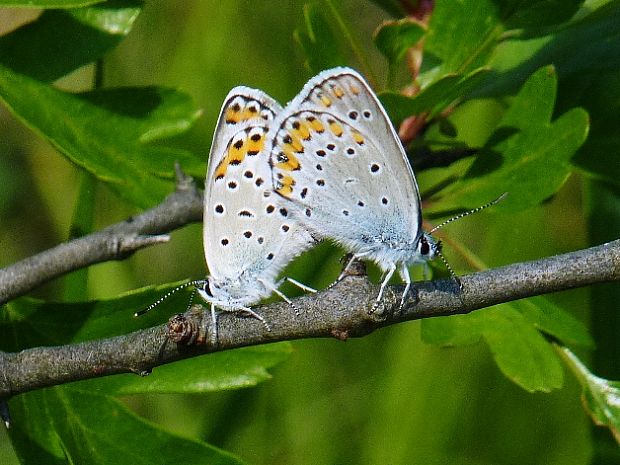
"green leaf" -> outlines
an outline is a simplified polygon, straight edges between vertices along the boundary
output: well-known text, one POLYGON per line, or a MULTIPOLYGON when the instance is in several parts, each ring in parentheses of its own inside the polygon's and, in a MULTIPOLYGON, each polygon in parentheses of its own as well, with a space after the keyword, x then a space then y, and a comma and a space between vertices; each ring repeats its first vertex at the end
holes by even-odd
POLYGON ((584 406, 592 418, 595 424, 609 428, 617 442, 620 443, 620 382, 616 381, 610 381, 606 379, 598 377, 591 373, 578 357, 565 347, 558 347, 558 351, 561 355, 563 359, 575 375, 582 387, 584 406))
POLYGON ((542 332, 551 336, 560 341, 565 345, 572 345, 590 348, 593 348, 595 344, 585 325, 544 296, 537 296, 522 300, 512 303, 513 306, 533 325, 542 332))
MULTIPOLYGON (((564 46, 553 51, 544 49, 551 37, 544 36, 537 52, 531 46, 519 47, 520 41, 507 40, 506 31, 515 28, 525 28, 539 33, 541 28, 559 24, 572 16, 578 9, 583 0, 525 0, 510 0, 502 2, 491 0, 466 0, 457 2, 436 2, 425 41, 425 59, 419 81, 425 86, 449 73, 464 74, 481 67, 498 68, 497 60, 513 60, 516 54, 528 70, 521 69, 501 83, 504 87, 512 83, 512 89, 535 70, 549 63, 554 63, 563 72, 562 66, 558 62, 574 61, 574 57, 589 54, 592 62, 602 54, 615 56, 611 61, 617 61, 617 48, 599 47, 603 35, 614 35, 612 23, 617 25, 617 18, 602 18, 605 22, 604 31, 595 30, 602 25, 595 26, 590 32, 599 39, 584 37, 574 38, 570 32, 563 38, 572 42, 571 46, 564 46), (514 44, 518 50, 505 50, 507 43, 514 44)), ((479 87, 496 86, 499 77, 493 74, 479 87)))
POLYGON ((441 207, 446 209, 477 206, 508 192, 509 196, 496 207, 509 211, 522 210, 538 204, 556 192, 564 183, 571 171, 570 158, 586 139, 588 131, 588 115, 583 109, 577 108, 570 110, 551 122, 554 106, 557 81, 553 67, 544 67, 531 76, 515 98, 496 129, 462 180, 442 198, 441 207))
POLYGON ((591 130, 588 138, 572 160, 573 164, 586 171, 592 176, 603 180, 616 186, 620 186, 620 165, 617 148, 620 147, 620 95, 620 83, 617 70, 612 72, 584 73, 564 80, 561 84, 560 95, 572 104, 578 104, 584 106, 591 116, 591 130), (578 89, 579 93, 574 90, 578 89))
MULTIPOLYGON (((271 378, 268 369, 282 362, 290 356, 292 349, 290 343, 279 343, 224 351, 192 358, 155 368, 150 376, 143 378, 131 374, 111 376, 73 383, 71 387, 86 392, 104 392, 111 395, 121 395, 151 393, 200 393, 252 387, 271 378)), ((237 316, 228 314, 228 318, 237 316)))
POLYGON ((339 46, 340 42, 333 32, 328 20, 324 17, 324 7, 316 3, 312 3, 304 5, 304 10, 305 28, 296 28, 294 35, 295 39, 298 43, 306 56, 306 65, 312 73, 317 73, 322 70, 338 66, 345 65, 346 61, 341 52, 339 46))
POLYGON ((502 15, 505 19, 506 28, 538 28, 563 23, 569 20, 579 9, 584 0, 515 0, 503 2, 502 15))
POLYGON ((9 431, 10 438, 21 463, 25 465, 58 464, 115 464, 119 465, 162 464, 178 464, 182 463, 203 464, 239 465, 243 463, 231 454, 199 441, 184 438, 167 432, 157 426, 139 418, 118 400, 95 393, 80 392, 68 387, 57 387, 24 394, 12 399, 9 403, 14 418, 18 419, 9 431))
POLYGON ((414 97, 409 97, 395 92, 384 92, 380 94, 380 100, 388 112, 392 120, 398 123, 410 116, 428 112, 430 117, 435 116, 459 99, 465 98, 470 90, 485 78, 489 70, 485 69, 477 69, 465 76, 452 74, 446 75, 431 84, 414 97))
POLYGON ((436 2, 429 24, 425 44, 425 54, 420 81, 423 86, 443 77, 447 74, 467 74, 476 69, 486 66, 504 29, 500 21, 497 2, 489 0, 466 0, 457 2, 436 2))
POLYGON ((160 178, 165 176, 172 180, 174 163, 178 160, 187 172, 197 175, 203 171, 203 163, 186 151, 144 143, 154 139, 181 133, 189 128, 201 114, 194 107, 190 98, 178 91, 159 88, 141 88, 91 92, 80 95, 66 93, 0 66, 0 97, 17 117, 32 129, 51 142, 62 154, 106 183, 120 196, 140 207, 147 208, 161 201, 172 189, 172 183, 160 178))
POLYGON ((87 6, 107 1, 105 0, 0 0, 0 7, 8 7, 15 8, 19 7, 30 8, 73 8, 87 6))
POLYGON ((115 47, 130 31, 141 10, 140 2, 107 2, 103 5, 66 11, 46 11, 37 19, 0 38, 0 63, 16 72, 44 82, 51 82, 73 71, 102 57, 104 53, 115 47))
MULTIPOLYGON (((69 239, 79 238, 93 232, 97 189, 97 182, 93 176, 87 172, 83 171, 78 174, 77 185, 77 193, 70 226, 69 231, 69 239)), ((73 301, 86 300, 88 297, 88 281, 89 271, 87 267, 74 271, 63 278, 63 300, 73 301)))
POLYGON ((577 85, 577 90, 593 80, 580 74, 590 75, 594 73, 608 72, 615 73, 620 66, 620 37, 617 26, 620 20, 620 3, 612 2, 584 16, 555 33, 530 39, 521 38, 504 41, 497 47, 493 56, 488 63, 495 71, 477 91, 478 96, 496 96, 512 93, 532 72, 552 62, 562 80, 571 76, 577 85))
POLYGON ((425 27, 420 23, 408 18, 394 21, 387 21, 380 25, 373 35, 373 39, 378 49, 388 60, 392 65, 397 64, 403 59, 408 50, 421 40, 426 31, 425 27))
POLYGON ((447 346, 471 344, 483 339, 487 344, 499 368, 506 377, 529 392, 549 392, 562 386, 563 374, 561 366, 551 346, 512 304, 503 304, 492 308, 463 315, 429 319, 422 321, 422 336, 425 342, 447 346))
POLYGON ((404 7, 410 1, 406 0, 405 1, 397 0, 372 0, 373 4, 374 3, 386 11, 386 12, 395 17, 401 17, 406 15, 406 11, 404 7))

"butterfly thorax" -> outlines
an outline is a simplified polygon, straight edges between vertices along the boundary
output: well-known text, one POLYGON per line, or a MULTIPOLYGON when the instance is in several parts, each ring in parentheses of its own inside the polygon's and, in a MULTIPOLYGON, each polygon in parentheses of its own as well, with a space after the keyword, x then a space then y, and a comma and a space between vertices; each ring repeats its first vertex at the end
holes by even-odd
POLYGON ((375 261, 380 268, 385 271, 389 269, 393 264, 401 263, 409 265, 420 264, 433 259, 436 255, 438 247, 437 243, 433 237, 423 232, 413 239, 405 239, 401 236, 387 233, 383 233, 379 236, 366 238, 363 242, 356 244, 348 244, 359 254, 370 260, 375 261))

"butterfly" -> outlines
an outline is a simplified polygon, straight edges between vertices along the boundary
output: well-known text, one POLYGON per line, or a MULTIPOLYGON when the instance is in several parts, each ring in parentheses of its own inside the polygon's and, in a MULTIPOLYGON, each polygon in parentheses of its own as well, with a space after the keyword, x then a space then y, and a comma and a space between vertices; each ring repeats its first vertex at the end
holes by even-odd
POLYGON ((379 100, 361 75, 349 68, 335 68, 322 72, 310 80, 299 94, 275 117, 268 135, 271 142, 269 161, 272 171, 272 184, 282 203, 316 237, 331 239, 353 254, 353 259, 366 259, 375 262, 384 273, 376 303, 381 301, 385 287, 396 271, 406 284, 401 300, 402 305, 411 287, 408 265, 424 263, 440 253, 439 243, 423 231, 419 189, 403 147, 379 100))
MULTIPOLYGON (((277 282, 278 275, 288 263, 316 242, 312 235, 291 216, 286 207, 278 205, 271 187, 271 175, 268 163, 268 130, 275 117, 282 109, 278 103, 260 90, 239 86, 232 89, 225 99, 217 123, 209 156, 205 183, 203 240, 205 257, 209 275, 204 279, 191 281, 173 290, 140 313, 144 313, 178 290, 193 285, 201 298, 209 304, 213 328, 212 341, 217 341, 217 310, 228 312, 243 312, 261 321, 266 329, 270 329, 266 321, 250 307, 274 293, 292 305, 291 301, 278 289, 283 280, 277 282)), ((307 291, 316 291, 289 277, 284 279, 307 291)))

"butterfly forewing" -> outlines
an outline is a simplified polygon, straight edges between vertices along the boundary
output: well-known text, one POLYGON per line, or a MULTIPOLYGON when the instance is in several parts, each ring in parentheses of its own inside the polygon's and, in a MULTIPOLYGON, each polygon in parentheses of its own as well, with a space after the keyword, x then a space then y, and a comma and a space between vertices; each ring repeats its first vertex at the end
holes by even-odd
POLYGON ((270 156, 274 188, 279 195, 290 200, 296 211, 316 233, 333 238, 342 243, 373 241, 389 236, 391 241, 414 242, 420 233, 421 218, 417 185, 401 144, 381 105, 372 91, 361 77, 352 70, 340 68, 326 71, 309 81, 302 91, 275 120, 269 136, 273 144, 270 156))
POLYGON ((206 259, 210 274, 217 279, 236 279, 244 272, 268 281, 273 280, 280 270, 295 256, 307 248, 311 240, 309 234, 296 225, 286 209, 277 206, 273 199, 275 195, 271 191, 271 175, 268 163, 267 134, 274 117, 282 109, 275 101, 260 91, 238 86, 229 93, 221 110, 209 158, 209 164, 206 182, 203 238, 206 259))

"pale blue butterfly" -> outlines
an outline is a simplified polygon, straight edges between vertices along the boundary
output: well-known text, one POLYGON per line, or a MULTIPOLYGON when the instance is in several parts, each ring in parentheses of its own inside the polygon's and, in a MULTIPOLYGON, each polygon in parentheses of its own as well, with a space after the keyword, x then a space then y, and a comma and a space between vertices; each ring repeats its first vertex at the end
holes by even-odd
MULTIPOLYGON (((202 299, 210 305, 213 328, 212 341, 217 339, 217 310, 247 313, 262 322, 269 331, 269 326, 261 316, 249 307, 275 292, 288 303, 292 303, 278 288, 281 282, 276 281, 278 275, 289 262, 311 246, 316 241, 289 213, 286 207, 278 206, 271 185, 271 175, 268 163, 267 132, 275 117, 282 109, 280 105, 262 91, 240 86, 232 89, 226 97, 218 119, 210 152, 205 183, 203 242, 209 275, 206 279, 189 282, 172 291, 143 311, 147 311, 176 291, 188 286, 194 286, 202 299)), ((309 292, 314 290, 290 278, 284 278, 309 292)))
POLYGON ((406 285, 401 301, 402 305, 411 285, 408 265, 424 263, 440 253, 439 244, 428 234, 423 232, 419 190, 403 147, 380 102, 363 78, 354 70, 347 68, 337 68, 324 71, 310 80, 286 108, 275 117, 268 136, 272 144, 270 155, 274 190, 284 199, 283 203, 317 237, 331 239, 352 253, 355 259, 363 258, 375 262, 385 274, 380 287, 377 303, 381 300, 386 284, 397 270, 406 285))

